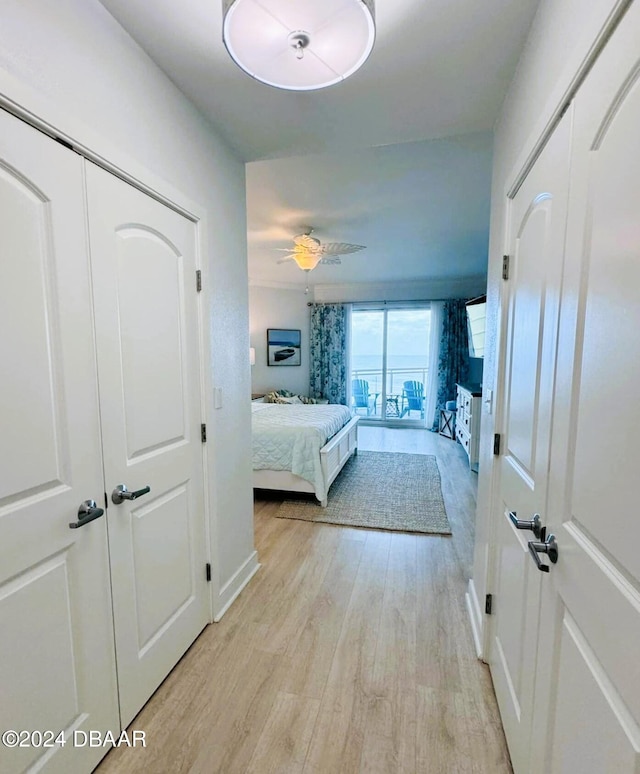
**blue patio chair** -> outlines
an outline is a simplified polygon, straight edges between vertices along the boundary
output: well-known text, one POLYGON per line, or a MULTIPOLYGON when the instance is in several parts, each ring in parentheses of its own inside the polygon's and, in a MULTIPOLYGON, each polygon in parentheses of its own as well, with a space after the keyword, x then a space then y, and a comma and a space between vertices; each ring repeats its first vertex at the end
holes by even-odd
POLYGON ((363 379, 354 379, 352 382, 352 396, 354 407, 355 409, 364 408, 367 410, 367 416, 371 415, 371 403, 373 399, 373 408, 375 414, 375 398, 378 396, 373 396, 369 391, 369 382, 363 379))
POLYGON ((424 419, 424 404, 425 400, 424 391, 424 387, 422 383, 417 381, 405 381, 403 384, 403 393, 402 402, 403 408, 402 415, 408 414, 410 418, 410 412, 415 410, 420 412, 421 419, 424 419))

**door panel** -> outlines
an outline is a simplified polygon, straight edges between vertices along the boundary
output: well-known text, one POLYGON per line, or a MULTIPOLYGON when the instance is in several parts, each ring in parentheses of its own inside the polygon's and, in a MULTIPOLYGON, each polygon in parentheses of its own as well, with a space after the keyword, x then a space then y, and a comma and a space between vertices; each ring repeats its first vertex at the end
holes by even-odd
POLYGON ((196 227, 192 222, 93 165, 87 165, 91 258, 94 282, 97 347, 106 486, 109 493, 120 483, 132 491, 149 486, 151 491, 138 499, 109 505, 108 516, 121 713, 124 725, 128 724, 208 621, 203 484, 197 319, 195 277, 196 227))
POLYGON ((539 369, 543 340, 542 336, 541 321, 544 312, 543 271, 537 259, 548 251, 548 241, 552 239, 551 224, 553 198, 542 192, 527 210, 521 223, 517 240, 512 278, 512 295, 510 322, 510 332, 512 348, 509 366, 508 406, 506 420, 507 458, 521 469, 520 474, 535 478, 535 449, 539 395, 539 369))
MULTIPOLYGON (((90 283, 84 227, 85 212, 81 158, 4 112, 0 112, 0 313, 2 380, 0 451, 0 632, 0 727, 4 729, 64 732, 119 729, 105 517, 77 529, 69 529, 84 499, 103 500, 103 486, 90 283)), ((92 770, 106 750, 67 744, 63 747, 0 748, 0 771, 16 772, 48 760, 50 771, 92 770)))
POLYGON ((119 314, 119 326, 128 462, 139 456, 160 450, 185 440, 185 419, 183 409, 185 394, 185 358, 182 339, 184 332, 180 323, 184 318, 181 281, 183 271, 181 255, 174 246, 161 236, 138 226, 128 226, 116 230, 117 299, 119 314))
POLYGON ((138 651, 145 650, 164 625, 191 600, 194 592, 190 569, 192 537, 190 533, 189 492, 184 483, 150 503, 143 503, 137 508, 132 508, 131 515, 132 542, 136 584, 135 595, 136 608, 139 612, 138 623, 138 651), (159 543, 155 538, 155 532, 171 535, 173 540, 159 543), (159 575, 158 568, 172 568, 159 575), (154 544, 155 550, 151 553, 147 547, 154 544))
POLYGON ((626 149, 640 126, 640 85, 637 72, 625 99, 607 119, 606 131, 594 139, 589 185, 591 208, 589 221, 590 243, 584 272, 588 275, 577 424, 575 471, 572 499, 576 518, 595 540, 618 560, 631 577, 640 578, 640 519, 630 520, 628 515, 637 505, 637 496, 627 484, 637 475, 637 454, 628 454, 616 432, 602 432, 602 419, 630 439, 638 426, 634 421, 640 416, 629 389, 640 382, 640 348, 638 344, 638 320, 640 267, 638 263, 640 234, 640 153, 634 151, 637 143, 626 149))
POLYGON ((512 707, 516 728, 522 720, 523 710, 525 715, 530 711, 528 703, 532 690, 532 674, 529 667, 531 656, 530 642, 537 636, 536 626, 540 592, 539 579, 530 566, 526 538, 516 532, 505 514, 498 526, 499 561, 496 587, 500 589, 500 624, 497 628, 495 639, 496 657, 500 661, 498 672, 493 679, 500 684, 500 692, 505 696, 512 707))
POLYGON ((555 467, 562 472, 553 488, 550 527, 558 536, 560 555, 542 602, 540 658, 538 667, 539 713, 549 718, 550 730, 539 765, 552 772, 610 772, 636 774, 640 767, 640 673, 637 655, 640 651, 640 524, 637 517, 637 435, 640 424, 640 405, 635 398, 640 370, 640 219, 640 147, 637 140, 640 123, 640 3, 633 3, 576 96, 567 254, 570 258, 564 280, 553 453, 555 467))
POLYGON ((528 541, 536 539, 531 531, 515 529, 509 516, 512 511, 523 521, 530 521, 536 513, 546 516, 549 457, 550 422, 559 308, 558 299, 564 252, 570 141, 570 116, 565 116, 513 200, 510 215, 511 249, 508 315, 505 335, 504 452, 500 458, 500 486, 496 544, 495 615, 489 661, 515 773, 528 770, 532 733, 536 654, 542 574, 537 569, 528 551, 528 541))
POLYGON ((16 496, 23 498, 34 491, 59 486, 66 477, 63 469, 69 471, 68 444, 65 424, 61 415, 64 405, 59 364, 61 348, 60 335, 56 323, 56 310, 61 302, 56 281, 53 224, 50 217, 50 204, 45 193, 38 190, 15 169, 0 167, 0 204, 7 243, 6 281, 3 285, 2 302, 5 319, 10 324, 5 330, 20 330, 20 335, 3 337, 4 363, 19 364, 21 378, 3 381, 3 401, 14 410, 7 413, 3 430, 9 438, 20 439, 32 450, 27 466, 23 457, 12 454, 10 444, 4 445, 2 459, 3 478, 0 484, 0 497, 16 496))
POLYGON ((600 660, 610 679, 617 687, 625 703, 636 717, 640 717, 640 692, 637 665, 630 669, 629 648, 631 643, 640 643, 640 615, 638 611, 638 593, 620 571, 584 533, 577 523, 566 522, 561 532, 563 565, 561 573, 558 565, 557 582, 562 587, 561 598, 561 609, 568 608, 600 660))
POLYGON ((638 739, 628 732, 633 728, 633 722, 629 724, 629 714, 620 698, 604 673, 594 652, 570 615, 566 613, 562 624, 560 646, 558 695, 553 735, 555 740, 550 770, 556 772, 606 772, 611 774, 637 771, 638 739))

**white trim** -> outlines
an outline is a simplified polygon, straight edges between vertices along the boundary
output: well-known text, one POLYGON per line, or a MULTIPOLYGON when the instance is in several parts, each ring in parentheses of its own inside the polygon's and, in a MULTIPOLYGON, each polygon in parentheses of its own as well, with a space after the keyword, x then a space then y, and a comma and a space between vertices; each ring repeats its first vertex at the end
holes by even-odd
POLYGON ((486 274, 463 277, 439 278, 418 278, 396 282, 343 283, 315 285, 313 289, 314 299, 319 302, 351 303, 364 302, 401 301, 413 300, 426 301, 475 295, 486 292, 487 282, 486 274))
POLYGON ((214 609, 213 622, 219 622, 223 616, 241 592, 246 586, 262 565, 258 562, 257 551, 253 552, 221 589, 214 601, 214 609))
POLYGON ((405 301, 372 301, 354 302, 350 304, 353 311, 384 311, 385 309, 396 310, 417 310, 423 309, 430 310, 432 300, 407 300, 405 301))
MULTIPOLYGON (((309 301, 345 303, 353 302, 372 303, 384 301, 401 301, 415 300, 422 301, 478 295, 486 291, 487 278, 485 274, 460 277, 445 278, 439 277, 387 282, 339 283, 313 285, 309 282, 309 301)), ((298 283, 260 279, 249 277, 249 287, 259 287, 298 291, 303 291, 307 285, 304 281, 298 283)))
MULTIPOLYGON (((500 279, 497 302, 497 328, 494 361, 495 373, 493 410, 494 416, 493 433, 504 435, 505 408, 504 403, 506 358, 505 345, 507 332, 508 312, 511 295, 512 282, 500 279)), ((487 542, 485 589, 491 588, 497 573, 497 535, 499 520, 495 515, 502 514, 500 499, 501 470, 499 463, 500 457, 493 456, 488 474, 490 478, 488 485, 487 542)), ((502 241, 504 254, 510 254, 513 199, 505 195, 502 207, 504 215, 502 241)), ((487 663, 490 657, 493 639, 493 622, 491 619, 484 628, 481 648, 487 663)))
MULTIPOLYGON (((201 215, 196 223, 197 239, 196 269, 201 271, 202 292, 195 291, 198 322, 198 339, 200 372, 199 376, 201 393, 200 402, 201 422, 210 428, 208 405, 213 396, 212 373, 209 356, 211 350, 210 335, 210 294, 208 288, 208 273, 204 257, 208 255, 207 244, 207 224, 205 215, 201 215)), ((218 524, 218 510, 212 495, 212 478, 210 471, 214 464, 214 456, 209 444, 202 443, 202 454, 204 497, 205 535, 207 560, 212 566, 212 578, 208 604, 210 621, 213 620, 214 608, 214 600, 219 591, 219 581, 217 572, 220 562, 213 536, 217 534, 218 524)))
MULTIPOLYGON (((304 282, 298 283, 275 281, 256 279, 249 277, 248 283, 250 287, 259 287, 289 290, 300 291, 304 291, 306 286, 304 282)), ((310 285, 310 296, 313 289, 310 285)))
POLYGON ((511 173, 506 179, 511 182, 507 184, 505 194, 508 198, 513 199, 544 147, 591 68, 633 0, 617 0, 584 57, 576 69, 571 63, 567 66, 574 72, 564 72, 565 77, 560 77, 541 114, 541 118, 536 124, 514 166, 511 173), (569 82, 564 88, 561 84, 569 82))
POLYGON ((69 145, 82 156, 191 220, 196 221, 201 219, 204 209, 170 184, 150 171, 84 122, 81 117, 66 110, 62 111, 55 102, 18 79, 0 67, 0 107, 42 132, 69 145))
POLYGON ((483 619, 475 586, 473 579, 469 579, 468 589, 465 595, 465 600, 471 626, 476 653, 478 659, 483 659, 483 619))

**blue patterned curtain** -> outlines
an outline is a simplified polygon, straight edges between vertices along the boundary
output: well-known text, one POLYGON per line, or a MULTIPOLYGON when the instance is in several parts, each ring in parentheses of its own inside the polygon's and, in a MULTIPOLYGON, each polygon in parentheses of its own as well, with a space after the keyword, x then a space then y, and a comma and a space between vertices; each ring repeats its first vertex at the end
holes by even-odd
POLYGON ((314 305, 311 312, 310 353, 310 396, 327 398, 330 403, 347 404, 347 377, 346 346, 347 308, 340 304, 314 305))
POLYGON ((439 428, 440 409, 444 409, 447 401, 456 399, 456 383, 467 381, 469 373, 469 346, 466 307, 464 298, 444 301, 442 316, 442 331, 440 341, 438 369, 438 382, 436 408, 432 429, 437 432, 439 428))

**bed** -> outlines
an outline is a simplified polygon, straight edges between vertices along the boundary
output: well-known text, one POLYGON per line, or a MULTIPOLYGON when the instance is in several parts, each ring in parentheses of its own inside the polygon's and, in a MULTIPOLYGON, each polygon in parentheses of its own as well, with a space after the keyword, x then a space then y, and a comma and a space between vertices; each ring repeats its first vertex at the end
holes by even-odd
POLYGON ((253 474, 253 488, 313 493, 322 505, 326 508, 329 488, 344 465, 351 455, 357 453, 357 429, 358 417, 353 417, 348 407, 334 404, 281 404, 252 401, 253 474))

